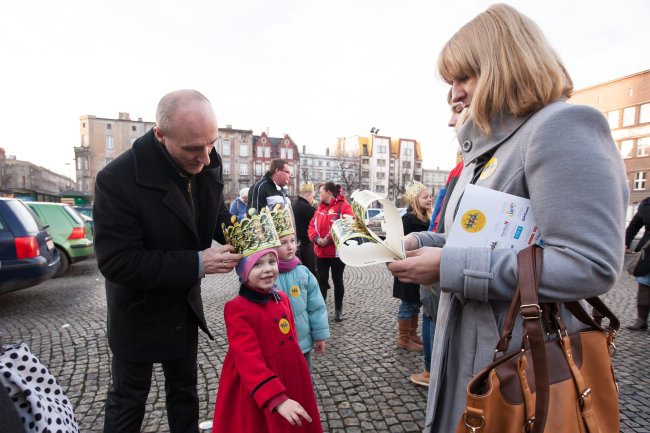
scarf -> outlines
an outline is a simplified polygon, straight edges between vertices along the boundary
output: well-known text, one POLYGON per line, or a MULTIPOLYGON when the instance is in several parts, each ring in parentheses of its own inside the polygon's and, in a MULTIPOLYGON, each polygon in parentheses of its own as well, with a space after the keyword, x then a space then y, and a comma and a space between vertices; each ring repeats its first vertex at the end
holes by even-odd
POLYGON ((301 263, 300 259, 296 256, 291 260, 287 261, 278 261, 278 265, 279 271, 280 273, 284 273, 294 269, 297 266, 301 263))

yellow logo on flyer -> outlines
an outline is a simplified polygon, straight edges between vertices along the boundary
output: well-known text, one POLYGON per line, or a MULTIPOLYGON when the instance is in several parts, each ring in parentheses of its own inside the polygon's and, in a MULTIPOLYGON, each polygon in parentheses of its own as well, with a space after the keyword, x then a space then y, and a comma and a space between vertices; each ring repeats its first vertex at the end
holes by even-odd
POLYGON ((290 292, 291 296, 295 298, 300 296, 300 290, 299 286, 295 285, 290 288, 290 292))
POLYGON ((466 231, 472 233, 476 233, 483 229, 486 224, 486 217, 484 213, 479 210, 474 209, 468 211, 464 213, 461 219, 461 227, 466 231))
POLYGON ((290 331, 290 324, 288 320, 284 318, 282 318, 279 322, 279 327, 280 331, 284 334, 288 334, 290 331))
POLYGON ((493 174, 496 169, 498 165, 498 161, 496 157, 492 157, 486 164, 483 169, 479 177, 480 180, 484 180, 486 179, 493 174))

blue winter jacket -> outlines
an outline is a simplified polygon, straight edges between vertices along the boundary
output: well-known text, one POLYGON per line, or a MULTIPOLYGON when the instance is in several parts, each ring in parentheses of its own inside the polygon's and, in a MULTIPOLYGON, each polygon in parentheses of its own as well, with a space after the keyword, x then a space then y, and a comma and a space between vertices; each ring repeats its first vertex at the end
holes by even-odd
POLYGON ((316 278, 305 266, 300 264, 288 272, 280 273, 277 282, 278 289, 286 293, 291 302, 299 344, 303 353, 312 352, 315 340, 326 340, 330 337, 326 305, 319 288, 316 278))

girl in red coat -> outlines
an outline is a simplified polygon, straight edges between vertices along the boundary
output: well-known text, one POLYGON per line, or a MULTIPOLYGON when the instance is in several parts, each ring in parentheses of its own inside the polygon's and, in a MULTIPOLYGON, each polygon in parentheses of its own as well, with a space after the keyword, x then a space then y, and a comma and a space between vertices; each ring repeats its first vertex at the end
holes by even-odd
POLYGON ((277 254, 275 249, 265 249, 242 259, 236 269, 242 283, 238 296, 227 303, 224 311, 229 347, 221 373, 214 414, 213 433, 289 433, 294 432, 323 433, 307 364, 298 343, 292 311, 288 299, 284 293, 277 290, 275 282, 278 275, 277 254))
POLYGON ((343 320, 342 313, 342 305, 344 293, 343 274, 346 265, 338 257, 338 253, 332 239, 330 232, 333 222, 345 215, 354 216, 352 208, 341 191, 341 186, 330 181, 319 185, 320 204, 310 223, 308 231, 309 239, 314 242, 314 249, 316 256, 317 278, 323 298, 326 300, 329 287, 329 270, 332 269, 332 279, 334 284, 335 310, 335 321, 339 322, 343 320))

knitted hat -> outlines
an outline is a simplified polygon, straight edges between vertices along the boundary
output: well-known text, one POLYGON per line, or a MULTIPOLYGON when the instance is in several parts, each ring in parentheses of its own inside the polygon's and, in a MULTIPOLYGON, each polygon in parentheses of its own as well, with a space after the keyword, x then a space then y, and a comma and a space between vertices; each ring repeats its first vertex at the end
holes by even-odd
POLYGON ((277 259, 277 251, 273 248, 268 248, 254 253, 241 259, 239 263, 235 269, 242 282, 245 283, 248 281, 248 276, 252 268, 257 262, 261 257, 268 253, 273 253, 277 259))

